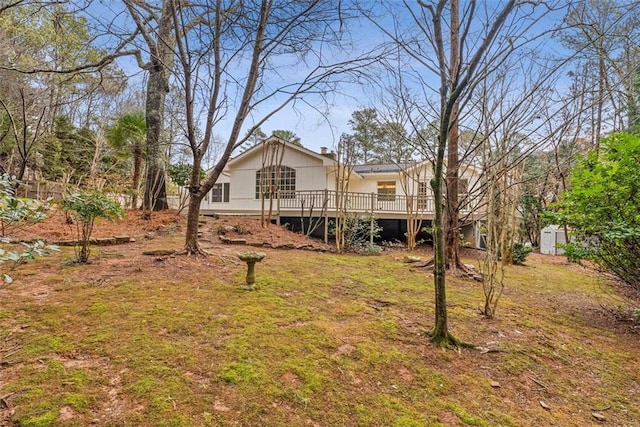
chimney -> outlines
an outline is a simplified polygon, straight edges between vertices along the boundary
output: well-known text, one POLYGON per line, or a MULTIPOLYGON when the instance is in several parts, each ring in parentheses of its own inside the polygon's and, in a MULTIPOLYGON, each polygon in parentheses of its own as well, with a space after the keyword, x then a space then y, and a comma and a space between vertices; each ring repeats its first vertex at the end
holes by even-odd
POLYGON ((321 147, 320 150, 320 154, 333 160, 336 160, 337 156, 333 149, 331 152, 328 152, 328 148, 326 147, 321 147))

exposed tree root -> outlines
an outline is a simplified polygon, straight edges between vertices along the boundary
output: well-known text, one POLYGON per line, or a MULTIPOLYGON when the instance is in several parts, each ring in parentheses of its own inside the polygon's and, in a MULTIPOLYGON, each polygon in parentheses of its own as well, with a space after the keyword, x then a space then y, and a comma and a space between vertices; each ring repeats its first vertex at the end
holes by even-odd
POLYGON ((435 265, 435 259, 436 258, 432 257, 430 259, 421 264, 417 264, 413 267, 416 268, 433 269, 435 265))
POLYGON ((475 345, 460 340, 452 334, 447 332, 445 335, 435 334, 435 330, 431 330, 428 334, 432 342, 436 345, 443 348, 453 349, 468 348, 475 348, 475 345))
POLYGON ((456 270, 456 273, 458 276, 463 277, 477 281, 482 283, 483 279, 482 274, 474 269, 470 268, 464 264, 458 262, 456 270))
MULTIPOLYGON (((474 280, 477 281, 482 282, 482 275, 477 271, 460 262, 457 262, 455 272, 456 276, 474 280)), ((413 268, 419 268, 423 269, 432 270, 435 266, 435 259, 433 257, 421 264, 416 264, 413 268)))
POLYGON ((181 250, 176 252, 175 255, 197 256, 208 257, 213 255, 209 253, 199 247, 199 246, 195 248, 187 247, 186 247, 181 250))

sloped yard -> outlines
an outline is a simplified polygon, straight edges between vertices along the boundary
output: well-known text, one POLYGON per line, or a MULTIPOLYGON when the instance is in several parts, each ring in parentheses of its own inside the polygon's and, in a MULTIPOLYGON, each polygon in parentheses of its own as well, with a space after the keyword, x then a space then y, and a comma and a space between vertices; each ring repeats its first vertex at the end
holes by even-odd
POLYGON ((635 426, 640 418, 640 334, 623 309, 627 305, 617 286, 587 269, 534 255, 527 266, 509 268, 506 290, 494 321, 481 318, 482 290, 476 282, 449 279, 450 324, 455 335, 478 346, 478 350, 451 351, 433 347, 424 335, 433 318, 433 288, 430 274, 402 263, 402 251, 375 257, 360 257, 310 251, 259 249, 268 255, 256 268, 258 292, 241 290, 246 268, 234 254, 246 248, 221 244, 216 237, 218 226, 212 223, 202 233, 211 257, 143 256, 143 249, 180 248, 183 240, 178 223, 173 234, 162 233, 124 245, 94 248, 92 264, 72 265, 71 247, 14 271, 15 284, 0 290, 0 424, 29 426, 66 425, 215 426, 219 425, 266 426, 457 426, 590 425, 635 426))

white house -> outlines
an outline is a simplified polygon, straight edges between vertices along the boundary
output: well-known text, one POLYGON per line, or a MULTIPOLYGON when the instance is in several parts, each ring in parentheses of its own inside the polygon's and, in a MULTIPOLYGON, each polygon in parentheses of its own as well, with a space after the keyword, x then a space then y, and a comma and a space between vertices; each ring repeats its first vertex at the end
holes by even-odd
MULTIPOLYGON (((284 223, 307 216, 324 216, 325 221, 335 217, 337 191, 336 172, 339 166, 335 154, 324 149, 318 153, 272 136, 267 140, 230 159, 214 187, 202 202, 201 213, 206 214, 260 216, 264 204, 267 209, 270 201, 276 217, 284 223), (278 154, 270 158, 264 147, 269 143, 278 145, 278 154), (269 182, 275 184, 274 198, 270 200, 269 182)), ((395 232, 402 240, 402 232, 406 230, 407 202, 412 202, 427 225, 434 218, 434 205, 429 182, 434 174, 429 161, 402 167, 396 164, 376 165, 355 165, 350 175, 346 205, 349 212, 374 216, 387 234, 395 232)), ((475 245, 479 240, 479 228, 477 223, 483 212, 473 207, 479 204, 469 189, 475 188, 480 175, 476 169, 469 167, 461 171, 460 188, 465 239, 475 245)))

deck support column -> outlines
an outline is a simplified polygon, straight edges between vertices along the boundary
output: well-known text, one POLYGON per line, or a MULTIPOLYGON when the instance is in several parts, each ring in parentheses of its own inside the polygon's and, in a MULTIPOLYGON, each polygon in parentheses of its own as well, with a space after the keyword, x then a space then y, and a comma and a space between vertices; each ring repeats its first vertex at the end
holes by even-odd
POLYGON ((324 189, 324 201, 323 206, 325 206, 324 213, 324 240, 325 244, 328 244, 328 214, 329 198, 328 189, 324 189))
POLYGON ((281 225, 280 216, 281 218, 280 201, 280 191, 278 191, 277 196, 278 194, 277 201, 277 209, 276 222, 277 226, 279 226, 281 225))
POLYGON ((375 203, 375 193, 372 192, 371 195, 370 225, 370 244, 372 244, 373 246, 374 240, 374 231, 375 221, 374 217, 375 203))

